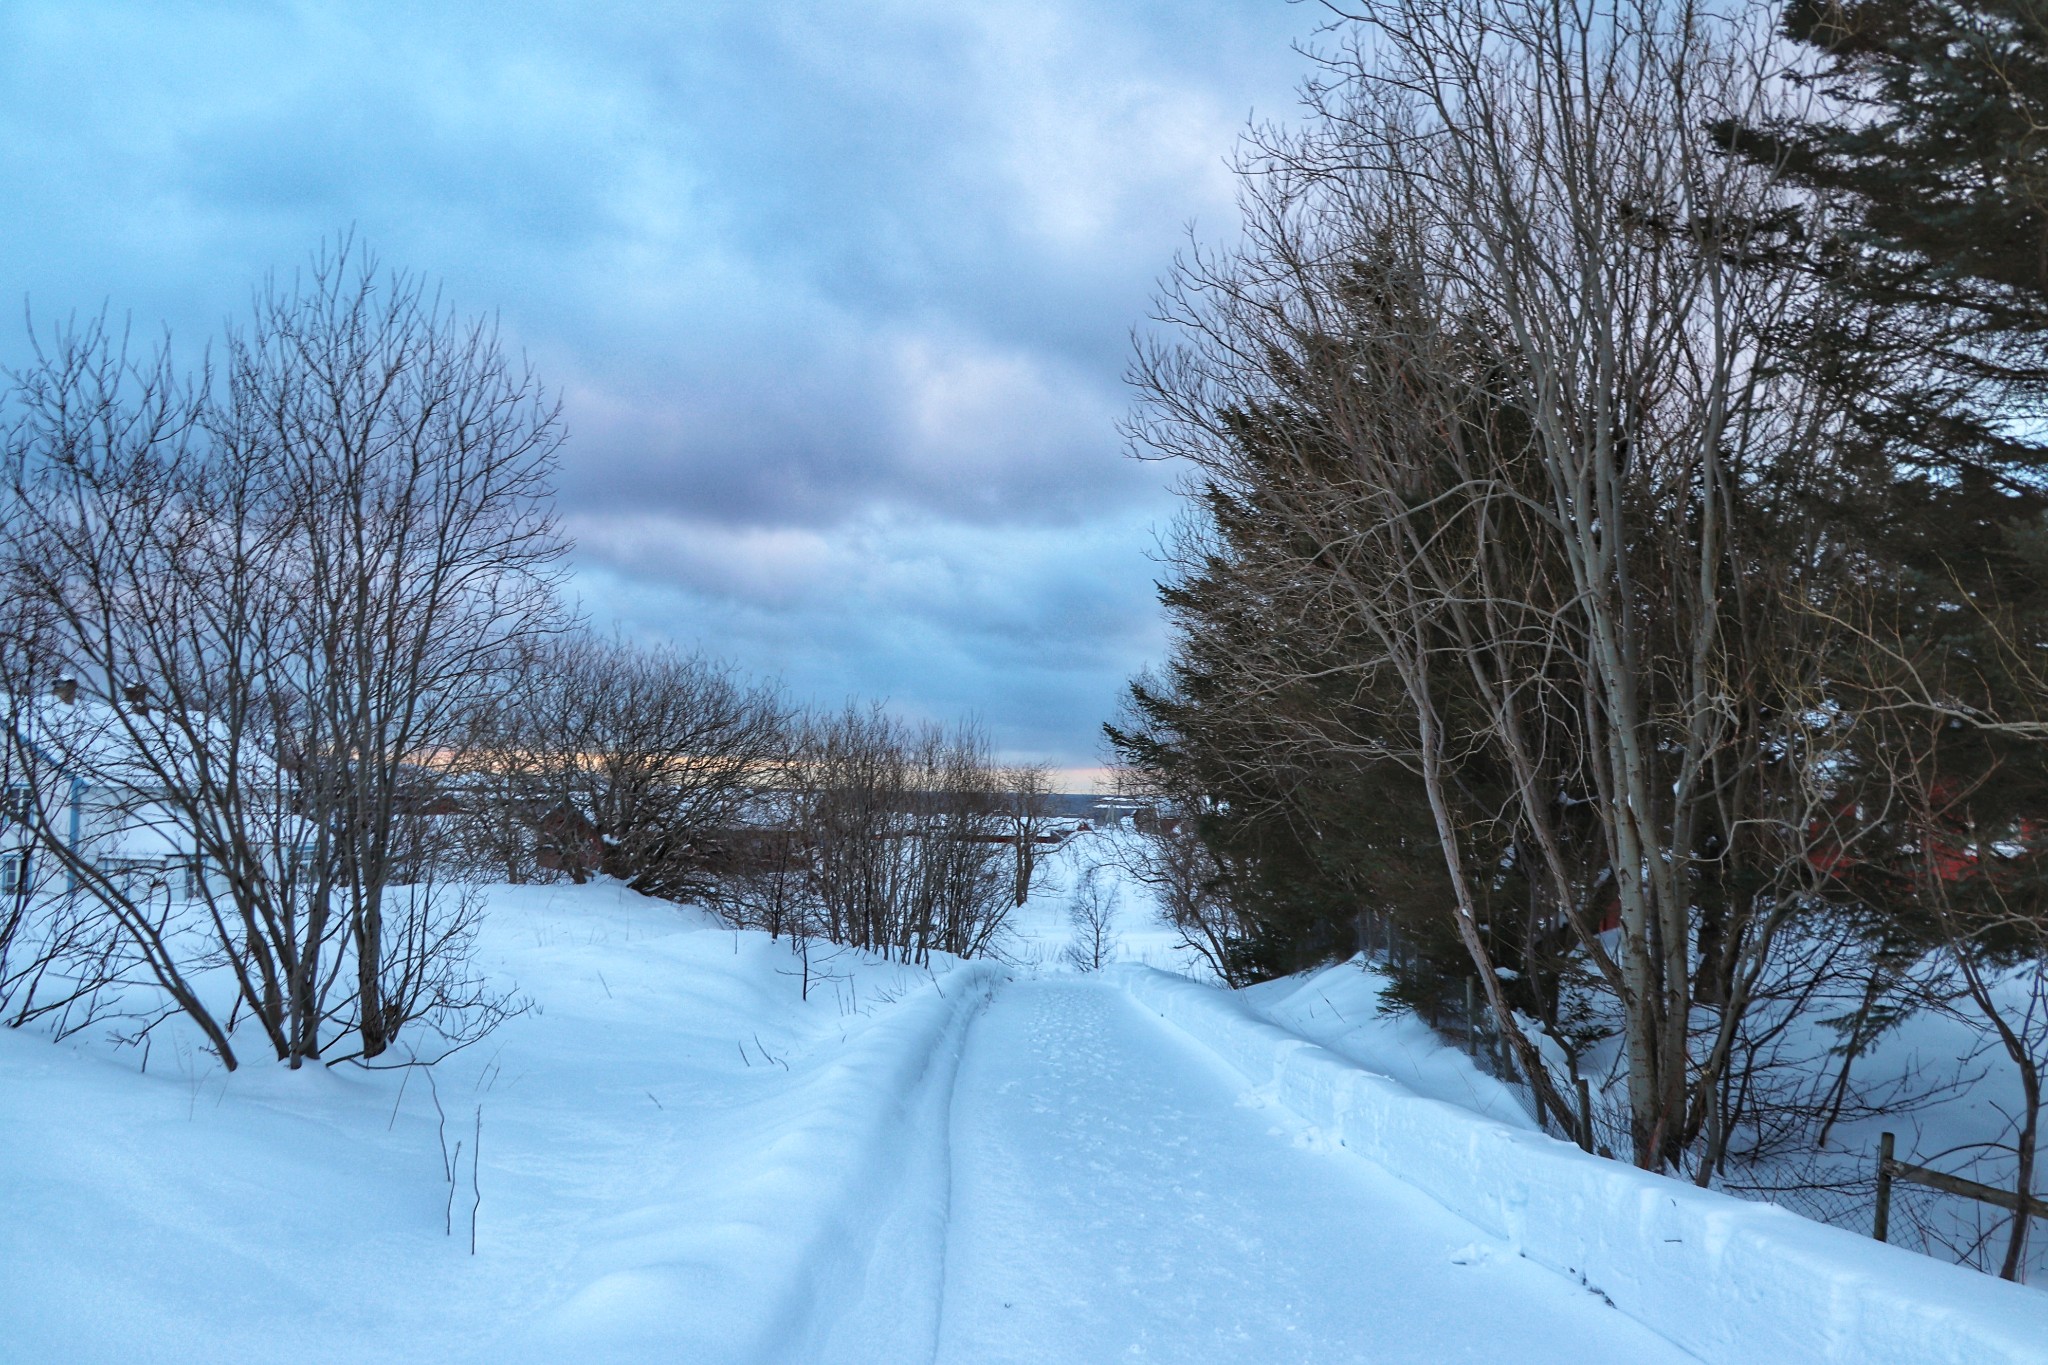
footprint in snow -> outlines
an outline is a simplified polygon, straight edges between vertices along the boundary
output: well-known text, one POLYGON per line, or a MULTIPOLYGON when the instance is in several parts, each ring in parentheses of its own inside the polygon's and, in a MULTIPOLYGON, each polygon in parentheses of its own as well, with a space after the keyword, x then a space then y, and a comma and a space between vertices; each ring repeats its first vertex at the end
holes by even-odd
POLYGON ((1479 1243, 1470 1243, 1453 1252, 1451 1258, 1451 1264, 1463 1266, 1482 1265, 1490 1262, 1493 1258, 1493 1249, 1479 1243))

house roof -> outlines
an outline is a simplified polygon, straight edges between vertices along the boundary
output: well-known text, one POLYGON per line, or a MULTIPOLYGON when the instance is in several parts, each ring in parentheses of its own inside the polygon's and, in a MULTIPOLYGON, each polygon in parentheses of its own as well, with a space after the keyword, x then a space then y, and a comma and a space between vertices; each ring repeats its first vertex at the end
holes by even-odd
MULTIPOLYGON (((116 704, 81 692, 69 703, 47 693, 29 699, 9 698, 6 720, 28 752, 63 780, 80 782, 84 798, 98 812, 118 807, 121 816, 109 829, 103 819, 92 837, 112 841, 114 856, 149 860, 184 854, 192 848, 191 821, 179 811, 174 794, 227 785, 231 775, 245 800, 288 797, 290 775, 269 753, 244 735, 240 740, 214 717, 116 704)), ((296 842, 311 834, 312 826, 272 799, 269 836, 296 842)))

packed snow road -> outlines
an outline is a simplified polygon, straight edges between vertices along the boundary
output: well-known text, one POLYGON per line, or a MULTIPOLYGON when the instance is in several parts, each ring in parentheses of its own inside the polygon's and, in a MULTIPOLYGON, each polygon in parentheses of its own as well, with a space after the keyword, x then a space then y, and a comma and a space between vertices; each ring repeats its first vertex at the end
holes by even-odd
POLYGON ((1525 1261, 1459 1218, 1251 1096, 1234 1072, 1104 982, 1059 978, 1018 981, 999 990, 970 1033, 956 1082, 951 1113, 951 1192, 936 1354, 939 1362, 1284 1361, 1323 1362, 1660 1362, 1692 1359, 1581 1287, 1525 1261))

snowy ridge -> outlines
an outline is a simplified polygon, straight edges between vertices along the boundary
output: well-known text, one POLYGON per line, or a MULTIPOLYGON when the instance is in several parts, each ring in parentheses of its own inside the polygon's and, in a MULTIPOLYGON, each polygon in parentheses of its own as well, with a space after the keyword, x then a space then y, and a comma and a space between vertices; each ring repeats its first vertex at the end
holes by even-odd
POLYGON ((1333 1138, 1535 1261, 1596 1289, 1618 1309, 1706 1361, 1914 1362, 1918 1365, 2048 1361, 2048 1296, 1809 1221, 1772 1206, 1751 1203, 1587 1155, 1568 1143, 1498 1123, 1416 1093, 1256 1017, 1226 992, 1149 968, 1119 966, 1105 973, 1139 1002, 1223 1058, 1255 1085, 1270 1086, 1275 1100, 1333 1138))
POLYGON ((678 1358, 707 1363, 910 1358, 931 1353, 947 1213, 945 1119, 965 1035, 1004 973, 990 963, 967 961, 888 1009, 810 1077, 801 1077, 788 1099, 792 1117, 708 1206, 654 1212, 660 1220, 640 1241, 646 1257, 634 1256, 629 1238, 617 1263, 550 1315, 542 1333, 559 1350, 588 1359, 678 1358), (673 1310, 682 1303, 701 1306, 696 1320, 677 1324, 673 1310))
POLYGON ((1444 1101, 1514 1127, 1538 1131, 1518 1094, 1479 1068, 1459 1049, 1445 1045, 1430 1027, 1411 1012, 1382 1014, 1379 1009, 1390 978, 1359 958, 1320 969, 1247 987, 1234 997, 1261 1018, 1343 1057, 1362 1069, 1395 1080, 1415 1094, 1444 1101))

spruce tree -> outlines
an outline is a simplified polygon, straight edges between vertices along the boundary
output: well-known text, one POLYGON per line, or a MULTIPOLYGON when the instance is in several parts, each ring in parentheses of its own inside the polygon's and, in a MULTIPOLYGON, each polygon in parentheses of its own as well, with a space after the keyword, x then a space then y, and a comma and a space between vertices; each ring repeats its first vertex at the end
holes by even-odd
MULTIPOLYGON (((1801 261, 1829 285, 1800 349, 1849 414, 1833 505, 1813 509, 1854 552, 1862 591, 1876 594, 1889 653, 1907 660, 1958 709, 1991 719, 2025 716, 2041 701, 2026 655, 2048 629, 2048 259, 2048 9, 2035 0, 1792 0, 1783 33, 1806 58, 1795 64, 1817 95, 1810 118, 1768 127, 1720 130, 1725 146, 1778 165, 1786 179, 1813 192, 1810 230, 1801 261)), ((1994 834, 2045 808, 2039 753, 1997 732, 1966 727, 1941 746, 1939 786, 1957 824, 1994 834)))
MULTIPOLYGON (((1851 551, 1848 596, 1862 595, 1873 647, 1843 667, 1843 698, 1858 715, 1859 751, 1844 770, 1843 804, 1877 827, 1841 866, 1843 888, 1865 913, 1882 961, 1910 962, 1927 943, 1944 945, 1982 1008, 1993 1007, 1983 982, 2048 950, 2048 768, 2035 735, 2048 712, 2040 654, 2048 644, 2048 8, 2034 0, 1794 0, 1784 20, 1817 96, 1815 117, 1764 129, 1721 129, 1727 147, 1772 163, 1814 196, 1803 261, 1828 284, 1803 349, 1849 415, 1837 505, 1814 510, 1851 551)), ((2020 1187, 2031 1184, 2042 1062, 2025 1032, 2000 1031, 2026 1091, 2014 1146, 2020 1187)), ((2015 1276, 2025 1247, 2026 1219, 2011 1226, 2002 1274, 2015 1276)), ((1860 1017, 1846 1047, 1866 1041, 1860 1017)))
POLYGON ((1795 0, 1786 13, 1784 34, 1809 57, 1800 76, 1818 96, 1811 118, 1758 129, 1722 130, 1726 140, 1752 157, 1776 163, 1787 180, 1815 191, 1828 210, 1814 219, 1808 264, 1829 280, 1834 308, 1816 322, 1807 355, 1853 397, 1864 454, 1890 471, 1950 478, 1965 467, 1982 471, 2005 493, 2035 492, 2048 447, 2037 419, 2048 401, 2048 8, 2029 0, 1795 0))

